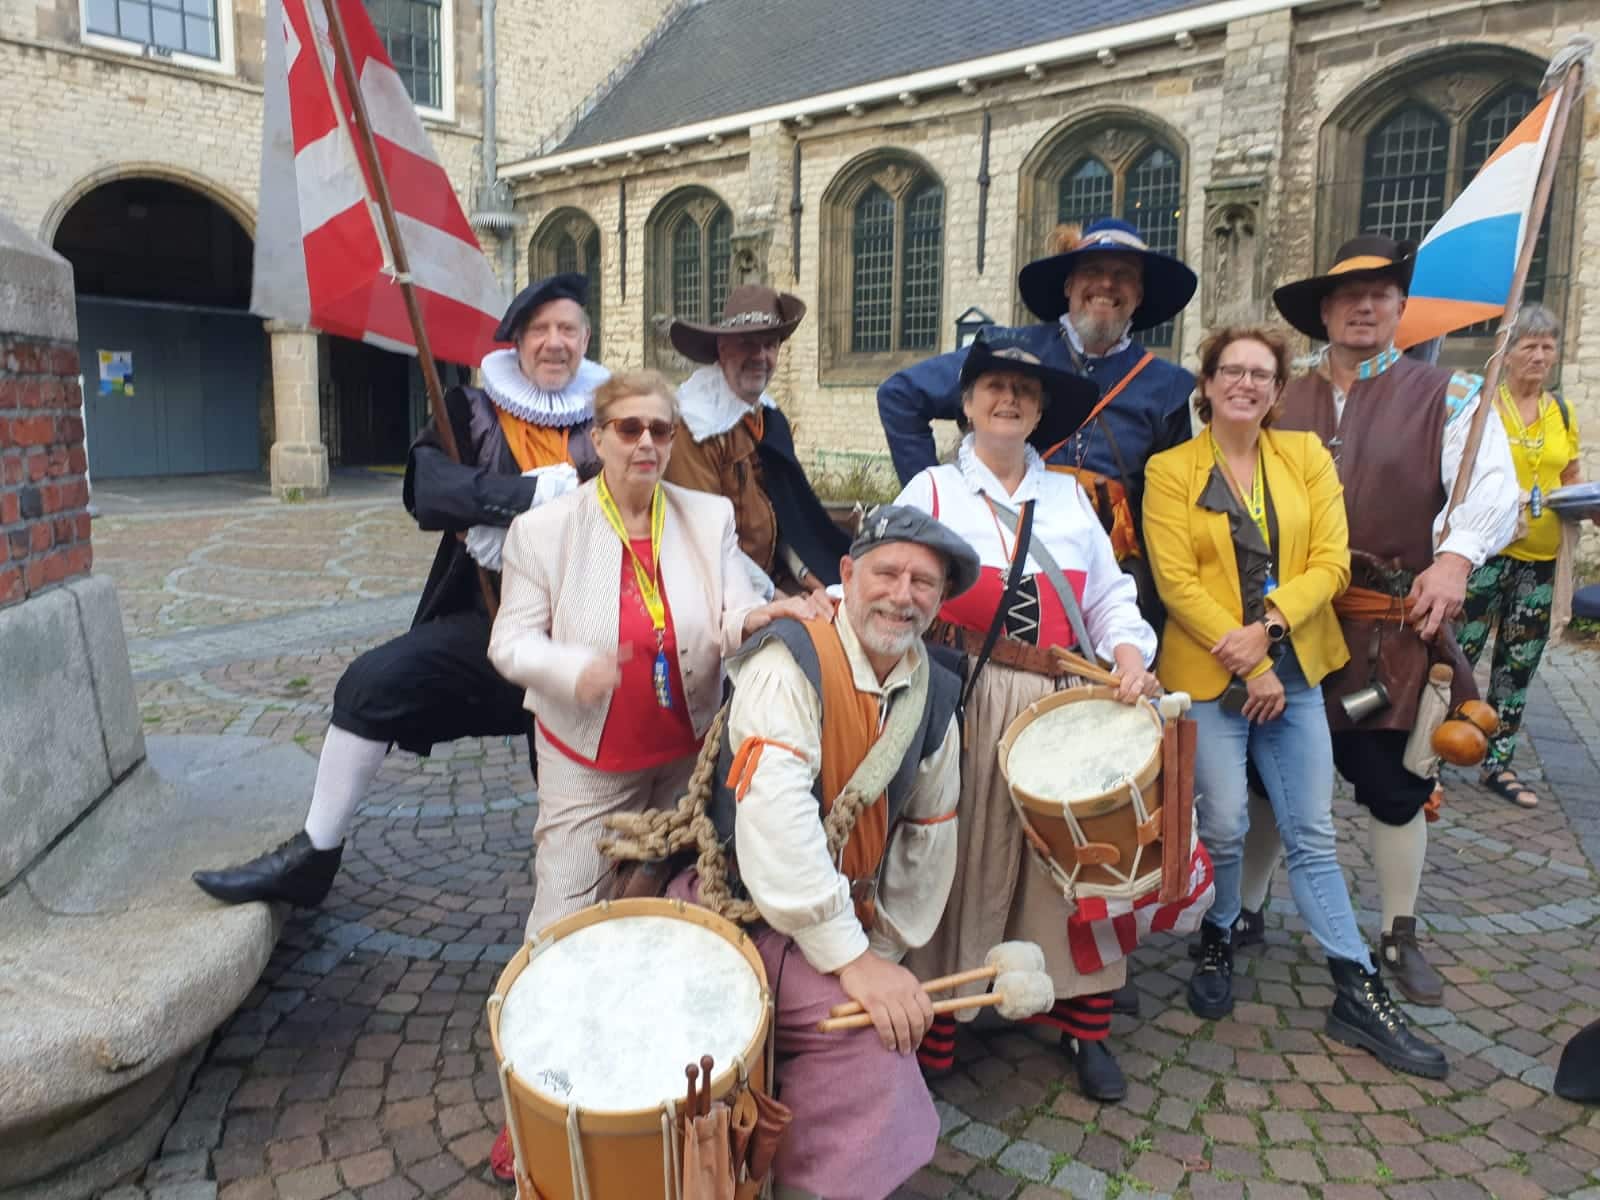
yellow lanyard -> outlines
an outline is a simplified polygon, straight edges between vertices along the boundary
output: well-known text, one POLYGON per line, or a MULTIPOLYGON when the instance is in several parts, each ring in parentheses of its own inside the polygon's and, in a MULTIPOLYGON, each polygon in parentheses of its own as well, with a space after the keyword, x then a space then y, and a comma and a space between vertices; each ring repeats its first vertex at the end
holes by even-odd
POLYGON ((652 671, 653 687, 659 707, 669 710, 672 706, 670 675, 664 648, 666 618, 664 602, 658 582, 661 577, 661 542, 664 525, 664 494, 658 483, 652 494, 650 521, 651 551, 656 576, 653 580, 633 548, 623 520, 602 474, 597 478, 597 493, 603 513, 632 561, 635 578, 655 632, 657 652, 652 671))
POLYGON ((652 578, 633 548, 620 513, 602 475, 597 479, 597 493, 602 510, 608 522, 619 537, 625 550, 632 561, 636 580, 659 642, 663 636, 665 628, 665 607, 656 579, 660 577, 660 557, 661 539, 664 526, 664 498, 660 485, 655 486, 651 504, 650 527, 651 548, 656 578, 652 578))
POLYGON ((1264 470, 1259 443, 1257 450, 1257 460, 1250 497, 1244 498, 1242 489, 1234 478, 1224 455, 1213 434, 1207 431, 1215 461, 1221 469, 1236 493, 1244 502, 1262 537, 1264 543, 1271 553, 1272 543, 1266 508, 1264 482, 1264 470))

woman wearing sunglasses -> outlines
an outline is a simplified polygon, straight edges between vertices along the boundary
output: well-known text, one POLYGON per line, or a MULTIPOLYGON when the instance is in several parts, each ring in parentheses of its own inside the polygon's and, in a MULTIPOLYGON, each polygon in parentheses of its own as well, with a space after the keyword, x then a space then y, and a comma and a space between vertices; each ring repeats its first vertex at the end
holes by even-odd
POLYGON ((491 635, 488 657, 505 678, 526 690, 525 706, 535 713, 540 809, 534 833, 536 890, 529 922, 530 936, 555 920, 608 895, 609 868, 595 846, 604 815, 673 805, 686 784, 702 739, 722 700, 721 657, 776 616, 814 616, 813 603, 793 598, 762 606, 739 556, 732 504, 726 499, 662 482, 672 448, 676 403, 671 387, 654 371, 617 374, 595 392, 592 436, 602 473, 580 488, 514 520, 504 549, 502 604, 491 635))
POLYGON ((1326 1033, 1340 1042, 1365 1048, 1393 1069, 1440 1079, 1447 1071, 1443 1053, 1411 1032, 1401 1011, 1391 1002, 1359 929, 1336 855, 1332 814, 1333 758, 1319 682, 1350 657, 1331 604, 1351 578, 1343 489, 1334 462, 1315 434, 1271 430, 1290 368, 1285 335, 1269 327, 1228 327, 1202 342, 1197 412, 1206 425, 1194 439, 1148 460, 1144 504, 1146 550, 1168 618, 1156 665, 1163 687, 1192 694, 1199 738, 1193 779, 1199 834, 1214 861, 1216 897, 1201 926, 1201 957, 1188 986, 1188 1006, 1200 1018, 1219 1019, 1233 1010, 1231 933, 1241 908, 1241 863, 1249 821, 1246 762, 1257 767, 1287 853, 1288 875, 1296 906, 1328 961, 1336 989, 1326 1033))

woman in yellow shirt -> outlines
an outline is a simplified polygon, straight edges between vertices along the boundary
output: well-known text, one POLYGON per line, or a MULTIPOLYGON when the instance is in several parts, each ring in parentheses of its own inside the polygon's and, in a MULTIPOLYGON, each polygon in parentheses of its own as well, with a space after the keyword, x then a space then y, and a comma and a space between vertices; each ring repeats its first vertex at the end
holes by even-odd
POLYGON ((1557 487, 1579 482, 1579 428, 1569 407, 1544 387, 1559 354, 1560 323, 1546 307, 1531 303, 1520 310, 1511 331, 1496 408, 1507 434, 1523 499, 1526 526, 1522 536, 1470 575, 1459 643, 1475 665, 1491 631, 1498 625, 1487 701, 1499 711, 1502 730, 1492 738, 1482 768, 1485 787, 1522 808, 1537 806, 1538 795, 1510 768, 1529 685, 1542 656, 1550 626, 1557 556, 1561 534, 1559 516, 1547 506, 1548 495, 1557 487))

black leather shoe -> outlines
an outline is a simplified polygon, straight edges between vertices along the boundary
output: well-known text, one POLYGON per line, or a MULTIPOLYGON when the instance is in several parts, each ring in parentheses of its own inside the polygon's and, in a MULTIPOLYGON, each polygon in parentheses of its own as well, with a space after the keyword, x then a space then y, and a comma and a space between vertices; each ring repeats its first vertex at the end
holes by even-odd
POLYGON ((192 877, 195 883, 211 896, 229 903, 256 901, 280 901, 303 907, 316 907, 328 896, 342 859, 343 844, 329 850, 317 850, 303 830, 274 850, 240 865, 213 871, 196 871, 192 877))
POLYGON ((1391 1069, 1433 1079, 1444 1079, 1448 1072, 1448 1062, 1442 1050, 1411 1031, 1405 1016, 1389 995, 1377 970, 1368 973, 1359 963, 1341 959, 1328 959, 1336 990, 1335 1000, 1326 1020, 1325 1031, 1329 1037, 1346 1045, 1367 1050, 1391 1069))
POLYGON ((1137 1017, 1140 1012, 1140 1000, 1138 991, 1132 982, 1128 982, 1122 987, 1111 992, 1113 1013, 1137 1017))
POLYGON ((1125 1078, 1119 1065, 1103 1041, 1084 1041, 1064 1036, 1061 1046, 1074 1061, 1080 1092, 1085 1098, 1112 1104, 1125 1098, 1127 1089, 1125 1078))
MULTIPOLYGON (((1236 953, 1250 947, 1264 944, 1264 910, 1250 910, 1242 908, 1232 927, 1230 943, 1236 953)), ((1203 956, 1204 949, 1201 937, 1197 934, 1188 946, 1188 954, 1191 959, 1198 962, 1203 956)))
POLYGON ((1200 931, 1202 954, 1188 984, 1187 995, 1188 1005, 1194 1014, 1205 1019, 1215 1020, 1227 1016, 1234 1008, 1234 999, 1232 986, 1233 950, 1226 931, 1208 921, 1202 921, 1200 931))

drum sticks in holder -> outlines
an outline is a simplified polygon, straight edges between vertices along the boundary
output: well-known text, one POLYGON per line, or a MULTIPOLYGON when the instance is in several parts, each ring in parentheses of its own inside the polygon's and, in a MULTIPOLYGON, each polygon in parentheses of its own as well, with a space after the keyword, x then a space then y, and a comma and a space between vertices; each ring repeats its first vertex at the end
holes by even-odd
MULTIPOLYGON (((935 1001, 932 1006, 937 1015, 994 1005, 1007 1020, 1020 1020, 1050 1008, 1054 1001, 1054 983, 1044 970, 1045 960, 1039 946, 1030 942, 1014 941, 1001 943, 992 948, 985 957, 985 966, 927 981, 922 988, 930 995, 969 984, 994 980, 993 990, 985 994, 935 1001)), ((832 1007, 829 1017, 818 1023, 818 1031, 827 1032, 868 1027, 873 1022, 859 1002, 852 1001, 832 1007)))

